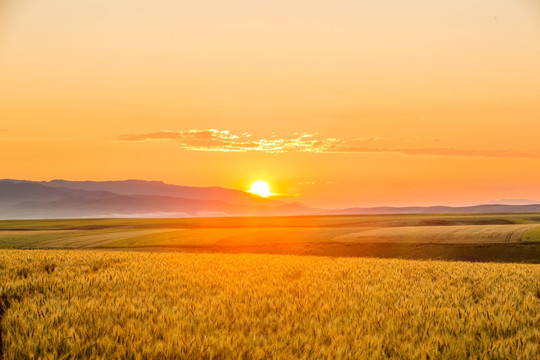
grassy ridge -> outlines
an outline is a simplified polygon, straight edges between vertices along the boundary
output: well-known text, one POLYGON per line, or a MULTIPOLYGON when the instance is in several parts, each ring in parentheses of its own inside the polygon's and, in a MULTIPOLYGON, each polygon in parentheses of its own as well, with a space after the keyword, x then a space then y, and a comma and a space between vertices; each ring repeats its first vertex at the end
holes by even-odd
POLYGON ((540 354, 540 267, 536 265, 508 264, 450 263, 436 261, 419 261, 261 255, 245 255, 36 250, 32 251, 0 250, 0 304, 4 312, 1 320, 2 350, 5 359, 57 358, 166 358, 170 359, 271 358, 373 358, 473 358, 536 359, 540 354))

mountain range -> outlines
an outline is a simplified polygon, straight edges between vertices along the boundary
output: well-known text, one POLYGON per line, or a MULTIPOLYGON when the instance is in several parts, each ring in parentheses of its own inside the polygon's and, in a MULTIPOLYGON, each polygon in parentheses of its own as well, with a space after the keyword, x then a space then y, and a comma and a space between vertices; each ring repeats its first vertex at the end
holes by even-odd
POLYGON ((262 197, 242 191, 217 187, 193 187, 172 185, 156 181, 145 181, 135 180, 98 182, 94 181, 75 181, 55 180, 47 182, 38 182, 6 179, 0 181, 0 219, 73 218, 132 217, 185 217, 218 216, 264 216, 310 214, 318 211, 298 203, 287 203, 262 197))
POLYGON ((224 216, 276 216, 299 215, 342 215, 365 214, 461 213, 540 212, 540 203, 532 200, 501 200, 501 204, 492 202, 480 205, 455 207, 445 206, 417 207, 379 207, 324 210, 309 207, 297 202, 291 203, 262 197, 243 191, 218 187, 196 187, 172 185, 157 181, 128 180, 122 181, 76 181, 56 180, 44 182, 5 179, 0 181, 0 219, 104 218, 109 217, 201 217, 224 216))

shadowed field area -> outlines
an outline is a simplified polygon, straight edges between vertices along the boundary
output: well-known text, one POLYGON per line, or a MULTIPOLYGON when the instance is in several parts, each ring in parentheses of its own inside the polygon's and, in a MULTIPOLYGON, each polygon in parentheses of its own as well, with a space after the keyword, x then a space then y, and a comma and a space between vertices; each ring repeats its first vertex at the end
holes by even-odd
POLYGON ((363 256, 482 261, 540 262, 540 214, 476 214, 428 215, 379 215, 221 218, 163 219, 97 219, 0 221, 0 247, 24 249, 121 249, 199 252, 264 253, 340 256, 363 256))

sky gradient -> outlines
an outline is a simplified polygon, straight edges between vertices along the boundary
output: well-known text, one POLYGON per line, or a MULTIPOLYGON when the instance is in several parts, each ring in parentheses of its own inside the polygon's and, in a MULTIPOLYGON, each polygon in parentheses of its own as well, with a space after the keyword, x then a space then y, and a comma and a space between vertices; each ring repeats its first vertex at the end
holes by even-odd
POLYGON ((535 0, 375 1, 189 1, 22 0, 0 2, 0 178, 91 180, 147 179, 192 186, 220 186, 247 190, 253 180, 264 179, 285 199, 322 207, 389 205, 470 204, 504 198, 540 198, 540 4, 535 0))

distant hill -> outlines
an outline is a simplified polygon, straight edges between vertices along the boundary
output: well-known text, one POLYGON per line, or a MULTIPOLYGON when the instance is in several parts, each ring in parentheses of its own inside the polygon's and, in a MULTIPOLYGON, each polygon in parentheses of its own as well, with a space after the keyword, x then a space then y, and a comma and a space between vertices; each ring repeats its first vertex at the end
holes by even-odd
POLYGON ((36 182, 5 180, 0 180, 0 219, 117 217, 186 217, 209 216, 262 216, 312 214, 320 211, 297 203, 291 204, 264 198, 237 190, 220 188, 199 188, 170 185, 158 182, 135 181, 137 180, 106 182, 74 182, 59 180, 51 182, 36 182))
POLYGON ((127 180, 123 181, 77 181, 53 180, 48 182, 41 182, 42 185, 55 188, 66 188, 90 191, 103 191, 110 192, 121 195, 150 195, 174 197, 187 199, 208 200, 223 201, 231 204, 254 205, 271 205, 277 202, 274 200, 268 199, 242 191, 233 189, 228 189, 220 187, 198 187, 182 186, 167 184, 160 181, 127 180))
POLYGON ((525 199, 501 199, 499 200, 491 201, 484 203, 487 204, 493 204, 512 205, 525 205, 536 204, 540 204, 540 201, 525 199))
POLYGON ((507 213, 530 212, 540 212, 540 204, 518 205, 490 204, 484 204, 482 205, 457 207, 443 206, 415 207, 389 207, 351 208, 331 210, 324 212, 325 215, 342 215, 365 214, 420 214, 424 213, 428 214, 447 213, 507 213))
POLYGON ((0 180, 0 219, 76 218, 139 217, 199 217, 222 216, 275 216, 298 215, 344 215, 367 214, 474 213, 497 213, 540 212, 540 204, 521 204, 530 200, 501 200, 501 202, 514 202, 515 204, 486 203, 481 205, 456 207, 444 206, 416 207, 357 207, 324 211, 308 207, 300 203, 288 203, 268 198, 264 198, 242 191, 217 187, 195 187, 172 185, 157 181, 145 181, 135 180, 98 182, 94 181, 77 181, 55 180, 47 182, 37 182, 21 180, 0 180))

